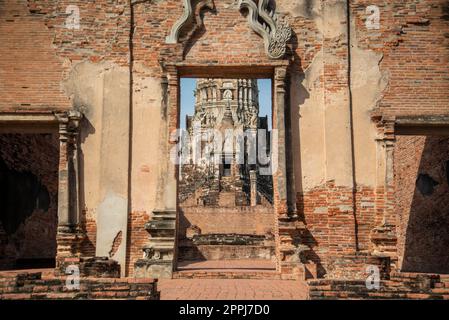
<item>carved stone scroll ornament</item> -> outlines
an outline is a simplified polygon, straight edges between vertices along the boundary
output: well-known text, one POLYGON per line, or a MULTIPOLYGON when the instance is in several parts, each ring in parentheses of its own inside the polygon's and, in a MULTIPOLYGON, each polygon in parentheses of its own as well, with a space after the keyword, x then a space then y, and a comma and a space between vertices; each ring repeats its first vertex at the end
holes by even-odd
POLYGON ((201 16, 201 10, 206 9, 214 10, 215 6, 213 0, 203 0, 198 2, 196 6, 196 11, 193 10, 193 5, 195 2, 195 0, 183 0, 184 11, 183 14, 177 22, 173 26, 170 33, 166 38, 166 44, 174 44, 178 43, 181 31, 189 22, 193 20, 194 15, 196 20, 196 28, 202 27, 203 23, 201 16))
POLYGON ((254 0, 240 0, 239 3, 240 10, 245 9, 249 10, 248 20, 253 30, 258 34, 263 37, 266 51, 269 57, 273 59, 280 59, 285 55, 287 43, 290 39, 292 35, 292 30, 288 23, 280 20, 275 12, 270 12, 268 9, 269 0, 259 0, 257 5, 254 0))

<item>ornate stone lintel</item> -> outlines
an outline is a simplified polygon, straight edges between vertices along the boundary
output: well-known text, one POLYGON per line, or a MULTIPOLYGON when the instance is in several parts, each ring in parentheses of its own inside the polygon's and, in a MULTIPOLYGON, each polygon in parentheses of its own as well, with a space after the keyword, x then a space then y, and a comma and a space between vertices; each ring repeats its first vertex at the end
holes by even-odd
POLYGON ((182 29, 189 23, 189 21, 193 20, 194 16, 196 17, 196 27, 198 28, 202 26, 203 22, 202 23, 201 12, 202 10, 207 9, 213 10, 215 7, 213 0, 203 0, 197 3, 196 7, 195 12, 193 7, 194 1, 192 0, 183 0, 184 11, 182 16, 179 19, 173 26, 170 33, 166 38, 166 44, 174 44, 178 43, 180 34, 182 29))

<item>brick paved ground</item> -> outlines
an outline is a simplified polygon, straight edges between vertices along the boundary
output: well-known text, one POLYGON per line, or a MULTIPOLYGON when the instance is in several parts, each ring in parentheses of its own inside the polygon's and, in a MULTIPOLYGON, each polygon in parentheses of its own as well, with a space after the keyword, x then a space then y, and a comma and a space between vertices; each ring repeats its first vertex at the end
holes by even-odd
POLYGON ((305 283, 298 281, 272 280, 221 279, 175 279, 171 280, 159 280, 158 289, 161 294, 161 300, 303 300, 307 298, 307 288, 305 283))
POLYGON ((190 262, 186 261, 178 263, 178 274, 181 279, 163 280, 159 280, 158 289, 161 293, 161 300, 272 300, 302 300, 307 298, 307 287, 304 282, 269 279, 218 279, 225 274, 233 274, 234 276, 244 274, 253 276, 259 274, 270 275, 270 274, 276 275, 275 265, 272 261, 256 260, 223 260, 219 261, 204 261, 190 262), (191 274, 198 275, 206 272, 209 276, 204 278, 185 279, 183 275, 191 274), (213 278, 215 273, 218 278, 213 278))

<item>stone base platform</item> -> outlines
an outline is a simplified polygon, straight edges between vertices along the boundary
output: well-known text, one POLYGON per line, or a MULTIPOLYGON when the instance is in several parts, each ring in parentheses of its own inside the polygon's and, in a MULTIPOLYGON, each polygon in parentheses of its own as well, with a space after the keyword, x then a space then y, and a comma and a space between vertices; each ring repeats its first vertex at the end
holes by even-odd
POLYGON ((197 260, 239 260, 243 259, 262 260, 269 260, 275 257, 275 246, 253 245, 183 245, 179 247, 179 259, 192 261, 197 260))
POLYGON ((308 281, 309 291, 309 298, 312 300, 327 300, 352 299, 357 300, 370 299, 380 299, 384 300, 397 299, 404 300, 421 299, 444 300, 449 300, 449 275, 441 275, 393 272, 390 276, 390 280, 384 280, 380 281, 379 289, 368 289, 364 280, 338 280, 330 279, 314 280, 308 281))
POLYGON ((31 270, 9 271, 0 272, 0 300, 155 300, 159 299, 159 295, 157 291, 157 280, 150 279, 112 278, 81 278, 79 284, 79 290, 70 290, 67 285, 67 276, 63 277, 54 275, 54 269, 45 269, 43 270, 31 270))

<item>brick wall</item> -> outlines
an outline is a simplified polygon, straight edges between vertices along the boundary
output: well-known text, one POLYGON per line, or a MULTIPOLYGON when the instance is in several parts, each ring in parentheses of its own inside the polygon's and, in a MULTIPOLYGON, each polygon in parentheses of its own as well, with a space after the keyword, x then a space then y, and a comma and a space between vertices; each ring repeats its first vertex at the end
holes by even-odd
POLYGON ((22 0, 9 0, 0 2, 1 17, 0 22, 0 40, 3 44, 0 49, 0 93, 0 109, 27 109, 31 108, 48 109, 55 109, 66 108, 70 106, 69 100, 62 91, 60 84, 63 78, 64 62, 57 54, 52 42, 54 34, 45 24, 45 15, 31 15, 27 6, 29 2, 22 0))
POLYGON ((319 275, 323 276, 326 272, 328 264, 340 255, 351 254, 357 250, 361 252, 368 252, 371 248, 370 234, 375 225, 376 211, 375 192, 372 188, 360 187, 355 194, 355 203, 350 200, 354 199, 352 190, 336 190, 335 186, 331 184, 318 187, 311 191, 302 194, 298 194, 297 201, 298 210, 300 214, 307 226, 308 231, 304 237, 304 243, 313 249, 308 253, 308 258, 317 264, 319 275), (346 203, 342 202, 335 207, 335 199, 346 199, 346 203), (353 212, 354 207, 356 213, 354 216, 353 212))
POLYGON ((142 258, 143 254, 142 248, 146 245, 148 241, 149 233, 145 230, 144 225, 148 222, 150 218, 148 214, 144 212, 134 212, 129 215, 128 221, 128 236, 127 245, 126 272, 128 276, 134 275, 134 264, 137 260, 142 258))
POLYGON ((383 53, 381 69, 388 74, 389 84, 379 105, 385 114, 447 114, 449 110, 449 49, 449 2, 445 0, 373 1, 352 1, 352 9, 356 18, 357 32, 360 47, 383 53), (380 30, 370 31, 365 27, 366 16, 365 9, 370 5, 377 5, 381 11, 380 30))

